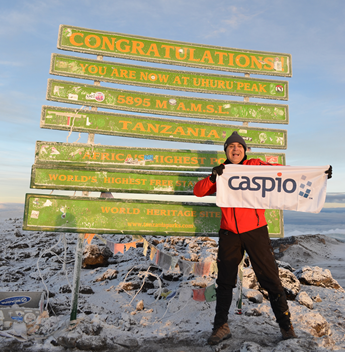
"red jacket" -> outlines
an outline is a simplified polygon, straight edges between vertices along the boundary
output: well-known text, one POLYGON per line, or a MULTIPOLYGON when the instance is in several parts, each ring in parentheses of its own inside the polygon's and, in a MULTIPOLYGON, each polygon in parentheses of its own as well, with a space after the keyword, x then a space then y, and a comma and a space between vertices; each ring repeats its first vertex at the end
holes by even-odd
MULTIPOLYGON (((228 230, 235 233, 242 233, 253 230, 260 227, 267 225, 265 217, 265 209, 239 208, 221 208, 222 214, 220 227, 223 229, 228 230)), ((202 197, 214 194, 216 191, 216 183, 212 183, 208 177, 196 183, 194 190, 194 194, 198 197, 202 197)), ((272 165, 259 159, 251 159, 243 161, 243 165, 272 165)))

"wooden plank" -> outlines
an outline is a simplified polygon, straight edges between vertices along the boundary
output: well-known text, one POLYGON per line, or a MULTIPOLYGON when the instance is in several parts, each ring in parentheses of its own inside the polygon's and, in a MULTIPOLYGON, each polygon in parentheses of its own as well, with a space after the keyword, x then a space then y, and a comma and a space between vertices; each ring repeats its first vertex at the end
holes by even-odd
MULTIPOLYGON (((154 170, 203 171, 210 172, 211 168, 218 165, 226 160, 224 151, 213 151, 191 150, 125 147, 119 146, 93 145, 77 143, 66 143, 56 142, 36 141, 35 163, 45 163, 61 165, 92 166, 107 168, 122 168, 154 170)), ((258 153, 248 152, 248 158, 259 158, 263 161, 285 165, 285 154, 268 152, 264 153, 258 153)))
POLYGON ((32 170, 30 188, 73 190, 130 193, 167 194, 192 195, 194 186, 198 181, 206 177, 208 174, 197 174, 174 172, 144 171, 138 170, 133 174, 133 170, 119 169, 111 169, 95 167, 79 167, 48 165, 33 165, 32 170))
MULTIPOLYGON (((27 231, 46 231, 88 233, 109 233, 151 235, 188 236, 218 236, 221 214, 221 210, 215 204, 205 203, 166 202, 146 200, 129 200, 102 198, 75 197, 35 194, 26 194, 25 208, 23 224, 23 229, 27 231)), ((267 210, 267 214, 270 236, 275 237, 283 237, 283 223, 280 210, 267 210)))
POLYGON ((96 30, 64 25, 60 25, 57 49, 115 57, 145 61, 217 70, 261 74, 275 76, 292 77, 291 60, 291 55, 289 54, 270 52, 247 50, 167 40, 119 33, 96 30))
POLYGON ((79 111, 63 108, 42 106, 41 127, 53 129, 102 134, 136 138, 141 138, 181 142, 223 145, 228 136, 235 130, 246 140, 247 145, 251 147, 285 149, 287 148, 287 131, 279 129, 272 129, 234 125, 199 122, 194 122, 154 117, 138 116, 139 115, 119 114, 85 110, 79 111))
POLYGON ((74 82, 58 80, 48 79, 47 95, 46 96, 47 100, 55 101, 86 106, 93 106, 103 108, 135 112, 205 119, 215 119, 229 121, 239 121, 282 124, 288 124, 289 119, 288 112, 288 106, 283 104, 252 103, 246 102, 205 98, 201 98, 152 93, 118 89, 74 82))
POLYGON ((288 100, 288 82, 279 80, 268 79, 250 78, 235 76, 166 69, 134 65, 105 61, 93 60, 57 54, 52 54, 50 69, 50 74, 115 83, 181 91, 188 91, 201 93, 216 94, 262 98, 280 100, 288 100))

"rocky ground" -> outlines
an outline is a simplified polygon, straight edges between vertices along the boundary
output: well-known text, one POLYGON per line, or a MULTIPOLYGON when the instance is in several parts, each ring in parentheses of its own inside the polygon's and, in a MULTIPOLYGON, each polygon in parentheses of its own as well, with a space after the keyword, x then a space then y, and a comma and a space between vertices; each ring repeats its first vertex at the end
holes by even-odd
MULTIPOLYGON (((92 245, 85 248, 80 290, 78 319, 73 325, 69 325, 75 251, 77 235, 42 232, 26 232, 21 229, 22 218, 10 218, 0 222, 0 274, 1 280, 0 291, 49 291, 49 300, 45 303, 50 315, 36 322, 30 335, 23 333, 19 338, 0 336, 0 347, 1 351, 145 351, 239 351, 285 352, 290 351, 345 351, 345 294, 342 288, 345 284, 343 265, 345 244, 329 237, 320 235, 291 237, 272 241, 275 255, 280 267, 280 275, 288 296, 292 318, 298 339, 283 341, 271 310, 265 291, 260 288, 248 260, 244 270, 243 315, 236 315, 232 304, 229 322, 233 337, 214 348, 205 344, 211 331, 215 302, 197 301, 193 299, 193 290, 214 284, 215 274, 200 276, 193 274, 183 276, 178 267, 164 271, 143 254, 143 244, 138 242, 137 247, 115 255, 99 239, 94 238, 92 245)), ((215 260, 217 251, 217 242, 212 238, 162 237, 144 237, 159 250, 187 261, 199 262, 215 260)), ((116 243, 127 243, 133 241, 132 236, 112 235, 102 236, 116 243)))

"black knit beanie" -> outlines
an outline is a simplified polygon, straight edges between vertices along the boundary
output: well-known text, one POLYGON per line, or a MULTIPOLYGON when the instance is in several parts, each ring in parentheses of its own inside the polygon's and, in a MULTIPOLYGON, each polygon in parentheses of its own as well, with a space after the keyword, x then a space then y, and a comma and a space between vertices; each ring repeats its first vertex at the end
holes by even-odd
POLYGON ((238 131, 234 131, 231 135, 232 136, 228 137, 224 144, 224 151, 226 151, 226 148, 232 143, 236 142, 242 144, 246 153, 247 149, 247 146, 244 140, 237 132, 238 131))

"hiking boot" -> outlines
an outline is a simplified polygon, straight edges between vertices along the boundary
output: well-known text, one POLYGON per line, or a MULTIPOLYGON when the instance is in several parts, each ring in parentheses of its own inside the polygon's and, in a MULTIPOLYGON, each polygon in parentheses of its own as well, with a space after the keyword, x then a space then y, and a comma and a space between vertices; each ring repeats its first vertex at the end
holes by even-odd
POLYGON ((217 328, 213 329, 213 331, 211 335, 208 339, 207 343, 210 345, 215 345, 226 339, 230 338, 231 336, 230 330, 228 324, 229 323, 224 323, 223 325, 217 328))
POLYGON ((281 327, 280 328, 281 333, 284 340, 290 339, 293 338, 297 338, 296 334, 295 334, 293 326, 292 325, 286 330, 281 327))

